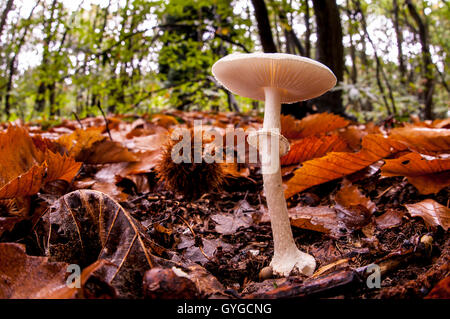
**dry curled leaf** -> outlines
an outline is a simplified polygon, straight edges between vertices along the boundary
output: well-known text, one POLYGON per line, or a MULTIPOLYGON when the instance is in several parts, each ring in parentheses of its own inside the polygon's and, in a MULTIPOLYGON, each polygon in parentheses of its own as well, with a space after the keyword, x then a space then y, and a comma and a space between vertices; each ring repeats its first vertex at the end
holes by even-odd
POLYGON ((76 159, 76 160, 91 164, 117 163, 120 162, 133 162, 138 160, 135 155, 130 152, 123 146, 119 143, 108 140, 102 133, 101 129, 93 127, 85 130, 77 129, 71 133, 62 136, 56 141, 67 150, 68 154, 76 159))
POLYGON ((302 138, 313 135, 318 134, 329 132, 341 128, 345 127, 351 122, 335 114, 325 113, 319 113, 310 115, 300 120, 296 120, 295 118, 290 115, 284 116, 286 115, 281 115, 281 134, 289 139, 297 139, 302 138))
POLYGON ((340 152, 333 152, 329 153, 323 157, 304 162, 301 168, 296 170, 293 177, 286 182, 287 188, 285 192, 286 199, 310 187, 343 177, 365 168, 370 165, 387 156, 406 148, 405 146, 394 140, 384 137, 379 134, 370 134, 365 136, 362 142, 362 150, 356 153, 340 152))
POLYGON ((64 261, 87 266, 98 259, 103 259, 110 263, 100 270, 103 279, 118 289, 118 293, 122 296, 135 296, 141 294, 141 287, 137 284, 143 282, 135 278, 142 278, 143 273, 153 266, 152 254, 162 254, 165 250, 156 244, 146 235, 146 231, 140 223, 134 219, 131 215, 109 196, 100 192, 88 190, 79 190, 67 194, 56 201, 45 216, 48 246, 47 251, 52 260, 64 261))
POLYGON ((383 214, 375 219, 376 223, 376 226, 380 229, 387 229, 399 226, 402 224, 404 213, 403 211, 392 209, 390 209, 383 214))
POLYGON ((409 182, 416 187, 421 194, 433 194, 450 185, 450 158, 433 158, 429 159, 417 153, 409 153, 396 159, 386 160, 384 165, 381 170, 383 176, 406 176, 409 182))
POLYGON ((291 223, 292 226, 296 227, 320 232, 329 234, 332 236, 337 238, 348 233, 346 226, 338 218, 335 210, 327 206, 308 207, 298 206, 288 210, 291 223))
POLYGON ((78 287, 72 283, 50 292, 47 296, 50 299, 108 299, 115 298, 116 296, 115 290, 108 284, 102 281, 97 277, 95 276, 95 272, 108 263, 105 260, 101 259, 95 262, 84 269, 83 270, 80 276, 80 286, 78 287))
POLYGON ((335 134, 331 135, 311 136, 296 141, 290 145, 290 151, 285 155, 281 159, 281 165, 289 165, 301 163, 314 158, 321 157, 328 153, 333 151, 335 152, 344 151, 348 150, 348 147, 344 140, 335 134))
POLYGON ((421 217, 425 222, 428 226, 435 227, 440 226, 447 231, 450 225, 450 209, 447 207, 442 205, 431 199, 426 199, 426 200, 413 204, 406 204, 405 206, 412 217, 421 217))
POLYGON ((46 148, 46 145, 51 145, 37 138, 32 139, 28 132, 25 128, 10 126, 6 132, 0 134, 0 175, 0 198, 10 198, 27 196, 36 194, 45 183, 60 179, 70 182, 75 177, 82 163, 76 163, 73 158, 61 155, 46 148))
POLYGON ((429 154, 450 153, 450 130, 448 129, 413 127, 406 127, 402 128, 395 128, 390 133, 391 137, 405 144, 412 150, 425 154, 429 154))
POLYGON ((0 299, 39 299, 50 298, 53 291, 66 287, 66 278, 69 274, 67 271, 68 264, 61 262, 50 262, 48 257, 39 257, 26 255, 25 245, 13 243, 0 243, 0 299))

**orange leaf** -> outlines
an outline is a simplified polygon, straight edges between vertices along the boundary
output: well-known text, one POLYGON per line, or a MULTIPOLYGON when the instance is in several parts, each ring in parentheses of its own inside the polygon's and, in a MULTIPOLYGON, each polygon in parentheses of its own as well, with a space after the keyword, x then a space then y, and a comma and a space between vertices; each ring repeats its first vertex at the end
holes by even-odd
POLYGON ((49 262, 48 257, 39 257, 26 255, 25 245, 13 243, 0 243, 0 272, 2 280, 0 280, 0 299, 40 299, 48 297, 54 291, 66 286, 66 278, 68 275, 67 270, 68 264, 61 262, 49 262))
POLYGON ((391 137, 405 144, 412 150, 425 154, 448 153, 450 152, 450 130, 448 129, 425 128, 417 127, 406 127, 402 128, 397 128, 392 130, 390 134, 391 137))
POLYGON ((406 176, 409 182, 416 187, 421 194, 430 194, 439 192, 441 189, 450 185, 450 159, 445 159, 437 158, 429 160, 417 153, 410 153, 396 159, 390 160, 385 160, 386 164, 381 168, 382 176, 406 176))
POLYGON ((134 162, 139 161, 135 154, 131 153, 129 150, 119 143, 108 140, 104 140, 94 144, 91 148, 82 151, 76 159, 91 164, 118 163, 123 162, 134 162))
POLYGON ((406 149, 404 145, 378 134, 369 134, 363 138, 362 145, 362 150, 356 153, 340 152, 333 152, 329 153, 323 157, 304 162, 302 167, 296 170, 293 177, 286 182, 287 188, 285 192, 286 199, 310 187, 324 183, 335 179, 340 178, 360 170, 385 157, 400 150, 406 149))
POLYGON ((323 135, 319 137, 315 136, 310 136, 303 139, 297 141, 291 144, 290 151, 285 155, 281 159, 281 165, 288 165, 301 163, 307 160, 323 156, 327 153, 333 151, 343 151, 348 149, 347 145, 342 138, 337 135, 333 134, 331 135, 323 135))
POLYGON ((450 225, 450 209, 442 205, 431 199, 427 199, 418 203, 405 205, 405 206, 412 217, 421 217, 425 222, 428 226, 435 227, 440 226, 447 231, 450 225))
POLYGON ((0 133, 0 188, 12 180, 25 173, 34 166, 42 163, 44 159, 44 153, 35 147, 32 139, 25 128, 14 126, 9 126, 6 132, 0 133))
POLYGON ((300 120, 296 120, 295 118, 290 115, 284 116, 283 114, 281 117, 281 131, 282 135, 289 139, 298 139, 317 134, 329 132, 341 128, 346 127, 350 122, 340 116, 328 113, 320 113, 316 114, 310 115, 300 120))
POLYGON ((334 198, 337 204, 338 204, 349 210, 351 210, 359 206, 361 206, 368 210, 371 214, 376 211, 376 206, 371 200, 361 193, 357 186, 353 185, 348 181, 344 178, 343 184, 340 190, 336 194, 334 198))
POLYGON ((67 150, 68 154, 72 156, 77 159, 82 151, 90 148, 97 142, 102 141, 107 138, 101 134, 101 129, 97 128, 89 128, 85 130, 81 129, 77 129, 70 134, 66 134, 61 136, 56 142, 62 146, 67 150))
POLYGON ((339 237, 347 233, 342 231, 347 228, 338 218, 334 209, 327 206, 307 207, 297 206, 289 209, 290 222, 292 226, 299 228, 306 229, 329 234, 334 237, 339 237))
POLYGON ((137 161, 136 156, 130 152, 123 146, 120 143, 111 141, 101 134, 101 130, 97 128, 91 128, 86 130, 77 129, 71 134, 61 136, 57 141, 61 145, 65 147, 70 155, 76 158, 76 160, 91 164, 117 163, 120 162, 132 162, 137 161))
POLYGON ((27 196, 32 195, 37 193, 44 182, 46 170, 46 164, 41 165, 36 165, 34 166, 24 174, 17 177, 8 182, 7 184, 0 188, 0 199, 5 199, 23 196, 27 196))
POLYGON ((47 182, 59 179, 64 180, 70 183, 76 175, 81 167, 82 163, 76 162, 73 158, 66 155, 62 155, 58 153, 54 153, 48 150, 46 154, 47 170, 47 175, 44 182, 47 182))

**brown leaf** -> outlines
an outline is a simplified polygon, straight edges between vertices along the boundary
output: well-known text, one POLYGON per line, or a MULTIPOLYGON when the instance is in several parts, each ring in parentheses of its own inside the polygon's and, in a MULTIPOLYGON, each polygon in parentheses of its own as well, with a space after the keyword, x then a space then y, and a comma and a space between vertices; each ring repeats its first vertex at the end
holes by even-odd
POLYGON ((357 153, 339 152, 333 152, 329 153, 323 157, 304 162, 302 167, 296 170, 293 177, 286 182, 287 188, 285 192, 286 199, 310 187, 330 181, 335 179, 340 178, 363 169, 377 161, 389 155, 405 148, 405 146, 393 140, 378 134, 370 134, 365 136, 362 142, 363 149, 357 153))
POLYGON ((116 297, 114 288, 113 288, 104 282, 100 281, 96 276, 95 278, 95 272, 108 263, 105 260, 101 259, 95 262, 84 269, 83 270, 80 276, 80 287, 74 287, 66 285, 49 293, 45 298, 54 299, 110 299, 116 297), (88 281, 92 281, 91 282, 88 288, 87 286, 88 281))
POLYGON ((395 128, 390 132, 390 136, 406 145, 411 149, 420 153, 432 155, 442 153, 450 153, 450 130, 448 129, 429 128, 413 127, 406 127, 402 128, 395 128))
POLYGON ((438 282, 424 299, 440 299, 445 300, 443 299, 449 300, 450 298, 450 276, 447 276, 447 277, 438 282))
POLYGON ((70 134, 62 136, 56 141, 67 149, 69 155, 74 157, 76 160, 87 163, 92 164, 116 163, 121 162, 134 162, 138 160, 136 156, 130 152, 123 146, 119 143, 108 140, 105 136, 101 134, 101 130, 97 128, 92 128, 84 130, 78 129, 70 134))
POLYGON ((311 136, 298 140, 291 144, 289 152, 281 158, 281 165, 289 165, 301 163, 308 160, 319 157, 323 156, 329 152, 334 151, 336 152, 349 150, 347 145, 342 138, 335 134, 330 135, 311 136))
POLYGON ((0 133, 0 188, 19 176, 24 174, 32 168, 41 164, 44 160, 44 152, 40 151, 34 144, 32 139, 25 128, 14 126, 9 126, 7 131, 0 133))
POLYGON ((22 220, 24 219, 21 217, 13 216, 15 217, 0 217, 0 239, 4 232, 11 232, 14 228, 15 225, 22 220))
POLYGON ((55 153, 46 148, 51 144, 37 137, 31 138, 26 129, 19 127, 10 126, 5 133, 0 133, 0 151, 2 155, 0 158, 0 198, 10 198, 27 196, 32 195, 37 193, 43 184, 58 179, 62 179, 70 182, 77 173, 81 165, 80 163, 76 163, 72 158, 55 153))
POLYGON ((421 194, 433 194, 450 185, 450 158, 438 158, 428 159, 417 153, 409 153, 396 159, 386 160, 386 164, 381 169, 382 176, 406 176, 409 182, 416 187, 421 194))
POLYGON ((371 200, 361 193, 358 187, 350 183, 348 180, 344 179, 341 189, 337 192, 334 198, 335 202, 339 205, 349 210, 358 210, 359 206, 365 208, 368 212, 372 214, 376 211, 376 206, 371 200))
POLYGON ((347 227, 337 218, 336 211, 332 208, 325 206, 309 207, 297 206, 288 210, 292 226, 305 229, 326 233, 336 238, 347 234, 347 227))
POLYGON ((13 198, 21 196, 27 196, 32 195, 37 193, 44 182, 46 170, 46 165, 44 164, 42 165, 35 165, 28 171, 26 173, 15 178, 2 187, 0 189, 0 198, 2 199, 13 198))
POLYGON ((96 142, 102 141, 107 138, 101 134, 102 130, 98 128, 94 127, 83 130, 84 129, 77 129, 70 134, 67 134, 60 136, 56 142, 62 146, 67 150, 68 154, 72 156, 77 159, 82 151, 86 149, 90 149, 96 142))
POLYGON ((194 283, 189 279, 187 274, 184 276, 179 276, 171 269, 167 269, 155 267, 145 273, 143 285, 144 293, 144 297, 148 299, 194 299, 199 297, 199 293, 194 283))
POLYGON ((88 190, 80 190, 64 195, 49 210, 44 219, 48 224, 47 240, 48 244, 47 251, 52 260, 64 261, 84 265, 88 265, 99 259, 104 259, 110 263, 101 270, 102 278, 116 288, 121 296, 138 296, 142 293, 141 286, 143 273, 153 265, 152 258, 152 253, 162 254, 164 249, 151 241, 142 225, 138 222, 112 198, 100 192, 88 190))
POLYGON ((447 231, 450 225, 450 209, 442 205, 431 199, 426 199, 426 200, 413 204, 406 204, 405 206, 412 217, 421 217, 425 222, 428 226, 435 227, 440 226, 447 231))
POLYGON ((346 127, 350 122, 340 116, 328 113, 320 113, 316 114, 310 115, 300 120, 296 120, 295 118, 290 115, 284 116, 286 115, 281 115, 281 134, 289 139, 298 139, 317 134, 329 132, 341 128, 346 127))
POLYGON ((43 257, 27 256, 24 245, 13 243, 0 243, 0 299, 36 299, 49 298, 54 290, 60 289, 66 286, 66 278, 68 275, 67 270, 68 264, 61 262, 49 262, 48 257, 43 257))
POLYGON ((378 217, 375 219, 377 227, 380 229, 387 229, 399 226, 402 224, 402 220, 404 215, 403 211, 392 209, 390 209, 382 215, 378 217))
POLYGON ((46 154, 47 171, 47 175, 45 179, 45 183, 57 180, 64 180, 70 183, 77 174, 82 164, 83 163, 76 162, 75 159, 66 155, 61 155, 58 153, 54 153, 48 150, 46 154))
POLYGON ((234 234, 239 228, 249 228, 253 223, 252 215, 251 214, 254 210, 248 203, 247 201, 243 200, 238 202, 234 209, 234 212, 231 214, 216 214, 211 216, 211 219, 216 223, 215 230, 219 233, 226 235, 234 234))

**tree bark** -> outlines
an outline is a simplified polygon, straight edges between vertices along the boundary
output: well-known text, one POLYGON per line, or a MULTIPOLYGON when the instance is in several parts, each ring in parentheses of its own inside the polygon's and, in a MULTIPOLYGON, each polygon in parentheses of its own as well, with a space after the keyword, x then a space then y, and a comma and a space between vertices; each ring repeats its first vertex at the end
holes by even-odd
POLYGON ((397 45, 397 52, 398 56, 399 70, 401 77, 401 82, 406 85, 406 72, 407 72, 404 60, 402 45, 403 45, 403 36, 402 32, 400 28, 399 17, 399 9, 398 2, 397 0, 393 0, 394 25, 395 33, 396 33, 397 45))
POLYGON ((6 24, 7 17, 9 13, 12 9, 14 0, 8 0, 6 3, 5 9, 3 10, 0 21, 0 37, 1 37, 3 30, 6 24))
POLYGON ((277 50, 273 37, 272 33, 266 5, 264 0, 252 0, 253 5, 255 13, 255 17, 257 21, 257 25, 260 38, 261 44, 265 53, 273 53, 277 52, 277 50))
POLYGON ((426 22, 419 14, 416 8, 411 0, 406 0, 406 3, 411 16, 415 21, 418 27, 420 42, 421 42, 422 60, 422 72, 425 80, 424 87, 423 98, 425 106, 424 111, 424 115, 426 119, 433 119, 433 101, 434 81, 434 77, 433 73, 434 69, 434 65, 432 62, 429 44, 428 26, 426 22))
POLYGON ((310 13, 309 0, 306 0, 305 3, 305 18, 304 16, 305 24, 305 29, 306 27, 305 36, 305 55, 306 57, 310 57, 311 55, 311 42, 310 37, 311 33, 310 20, 310 13))
MULTIPOLYGON (((317 30, 317 40, 316 59, 330 68, 334 73, 338 82, 343 82, 344 66, 344 50, 342 42, 343 37, 342 33, 342 29, 338 7, 335 0, 313 0, 313 6, 316 18, 317 30)), ((342 101, 342 92, 339 90, 328 92, 321 96, 309 102, 316 106, 319 112, 330 111, 339 114, 343 114, 344 112, 342 101)))

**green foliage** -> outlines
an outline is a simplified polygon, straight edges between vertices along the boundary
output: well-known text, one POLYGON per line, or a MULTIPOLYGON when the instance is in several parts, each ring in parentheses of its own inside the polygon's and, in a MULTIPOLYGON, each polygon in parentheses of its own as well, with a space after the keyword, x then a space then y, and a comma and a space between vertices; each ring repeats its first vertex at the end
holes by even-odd
MULTIPOLYGON (((165 108, 231 110, 226 91, 215 83, 210 72, 212 64, 224 55, 234 52, 251 52, 260 50, 251 1, 240 0, 112 0, 104 6, 96 5, 81 5, 77 10, 69 9, 67 0, 40 0, 29 14, 34 2, 30 0, 27 6, 20 5, 20 0, 9 14, 0 41, 0 121, 8 120, 41 118, 47 120, 76 113, 80 117, 99 113, 100 109, 111 112, 132 113, 156 112, 165 108)), ((387 107, 376 79, 375 49, 380 59, 380 64, 385 76, 381 80, 388 103, 395 103, 398 118, 406 118, 411 114, 422 115, 423 103, 420 96, 424 88, 421 50, 416 26, 403 2, 399 0, 399 24, 403 37, 403 56, 406 66, 405 79, 400 76, 396 54, 396 40, 393 30, 393 1, 364 1, 348 0, 340 2, 347 70, 344 83, 339 84, 338 89, 343 90, 346 110, 362 120, 377 119, 387 115, 387 107), (375 45, 373 48, 363 31, 358 3, 370 27, 368 31, 375 45), (390 101, 388 84, 394 100, 390 101), (352 76, 354 62, 356 75, 352 76)), ((443 1, 413 1, 428 27, 433 62, 436 68, 429 71, 435 80, 434 111, 437 116, 446 116, 448 108, 448 73, 450 42, 449 32, 450 6, 443 1)), ((266 0, 273 31, 281 51, 285 49, 283 30, 294 30, 300 42, 305 42, 305 35, 298 26, 305 24, 306 1, 266 0), (286 17, 280 20, 280 13, 286 17)), ((254 110, 251 99, 236 97, 241 111, 254 110)), ((314 37, 315 23, 311 2, 309 8, 312 37, 312 57, 314 57, 314 37)), ((0 13, 5 9, 0 4, 0 13)))

